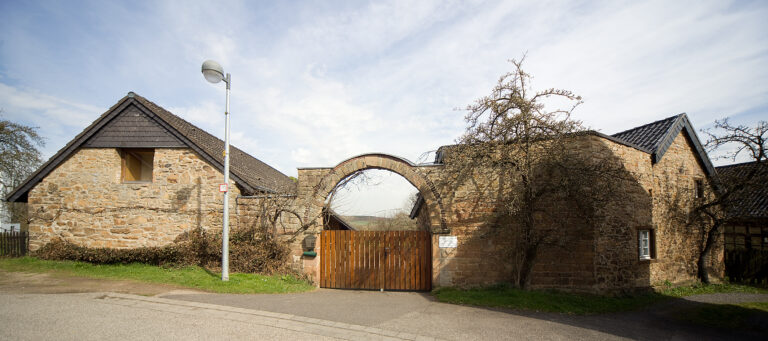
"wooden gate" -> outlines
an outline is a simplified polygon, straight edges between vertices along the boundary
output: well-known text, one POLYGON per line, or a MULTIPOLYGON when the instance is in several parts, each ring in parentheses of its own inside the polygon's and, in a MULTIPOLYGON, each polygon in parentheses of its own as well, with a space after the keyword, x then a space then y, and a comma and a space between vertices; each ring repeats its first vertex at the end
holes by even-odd
POLYGON ((321 232, 320 249, 320 286, 324 288, 334 288, 402 290, 431 290, 432 271, 431 238, 429 232, 423 231, 369 231, 325 230, 321 232))

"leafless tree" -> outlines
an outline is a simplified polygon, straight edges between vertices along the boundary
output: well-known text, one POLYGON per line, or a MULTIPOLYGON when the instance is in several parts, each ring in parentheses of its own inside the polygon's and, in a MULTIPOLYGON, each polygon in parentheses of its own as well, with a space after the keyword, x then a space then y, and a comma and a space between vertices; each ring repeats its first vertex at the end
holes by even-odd
POLYGON ((708 138, 705 144, 707 151, 724 150, 724 154, 719 157, 735 161, 744 156, 753 163, 746 167, 746 171, 732 175, 721 175, 716 181, 716 195, 703 201, 694 208, 691 220, 691 225, 699 229, 702 236, 702 243, 697 262, 699 279, 704 283, 710 282, 708 269, 706 265, 723 226, 740 217, 734 215, 734 208, 746 194, 764 186, 768 178, 768 157, 766 153, 766 141, 768 141, 768 121, 759 121, 754 127, 732 124, 727 118, 715 121, 714 127, 702 131, 708 138))
POLYGON ((512 243, 509 257, 515 265, 510 278, 514 285, 525 288, 529 285, 530 275, 541 247, 548 244, 555 245, 565 243, 565 227, 579 220, 588 226, 599 212, 601 200, 606 200, 611 194, 610 181, 604 181, 607 171, 620 170, 620 165, 595 159, 578 150, 575 143, 587 132, 581 123, 571 117, 573 110, 582 103, 581 98, 570 91, 552 88, 535 92, 530 87, 531 76, 523 70, 523 60, 511 60, 513 71, 501 76, 490 95, 481 98, 466 108, 467 131, 457 140, 457 144, 444 149, 445 175, 441 181, 441 186, 449 186, 448 192, 455 192, 460 186, 469 186, 485 201, 493 201, 492 208, 473 207, 470 211, 490 211, 482 218, 486 225, 502 230, 512 243), (546 105, 556 102, 566 109, 547 110, 546 105))
MULTIPOLYGON (((42 157, 38 148, 44 146, 44 140, 37 132, 37 127, 28 126, 5 120, 0 120, 0 184, 3 190, 2 196, 5 196, 37 169, 42 162, 42 157)), ((11 221, 26 223, 26 217, 24 207, 13 203, 8 203, 8 213, 11 221)))

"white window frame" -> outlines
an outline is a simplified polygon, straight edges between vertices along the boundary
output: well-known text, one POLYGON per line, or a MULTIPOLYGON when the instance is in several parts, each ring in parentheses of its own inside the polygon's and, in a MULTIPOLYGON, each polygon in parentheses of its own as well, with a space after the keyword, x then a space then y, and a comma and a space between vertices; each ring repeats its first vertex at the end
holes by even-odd
POLYGON ((694 182, 694 198, 699 199, 704 197, 704 183, 703 179, 695 179, 694 182))
POLYGON ((648 229, 638 230, 638 242, 639 260, 651 260, 651 247, 652 249, 651 240, 651 230, 648 229))

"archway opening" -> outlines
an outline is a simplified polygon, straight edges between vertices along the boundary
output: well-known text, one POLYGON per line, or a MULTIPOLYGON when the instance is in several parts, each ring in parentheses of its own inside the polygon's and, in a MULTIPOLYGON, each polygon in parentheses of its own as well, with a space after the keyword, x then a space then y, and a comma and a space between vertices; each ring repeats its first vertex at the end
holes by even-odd
POLYGON ((418 219, 419 207, 417 207, 420 196, 417 188, 401 175, 385 169, 365 169, 353 173, 340 181, 326 199, 324 211, 324 229, 348 229, 358 231, 427 231, 429 227, 429 220, 418 219))

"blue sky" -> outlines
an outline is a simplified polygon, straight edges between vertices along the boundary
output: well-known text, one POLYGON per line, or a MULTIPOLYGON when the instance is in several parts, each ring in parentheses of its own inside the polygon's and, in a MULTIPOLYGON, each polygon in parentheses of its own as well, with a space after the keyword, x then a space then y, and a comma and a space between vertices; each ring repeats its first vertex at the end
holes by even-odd
POLYGON ((561 1, 405 1, 384 2, 282 1, 1 1, 0 6, 0 107, 4 118, 40 127, 40 133, 48 139, 44 155, 50 156, 129 91, 136 92, 219 137, 223 137, 224 86, 211 86, 200 75, 200 64, 206 59, 218 60, 232 76, 232 143, 289 175, 296 175, 296 167, 331 166, 350 156, 372 151, 390 153, 416 161, 421 154, 453 141, 464 130, 463 112, 455 110, 488 93, 499 76, 510 69, 506 60, 527 54, 527 70, 534 75, 534 88, 564 87, 585 97, 574 116, 593 129, 613 133, 685 111, 697 128, 707 127, 714 119, 728 116, 747 125, 768 117, 768 4, 760 1, 615 1, 595 2, 561 1))

